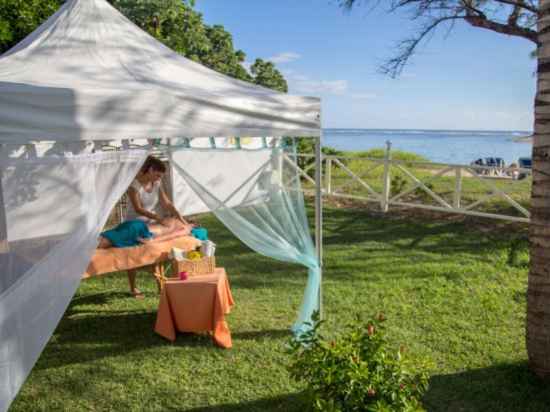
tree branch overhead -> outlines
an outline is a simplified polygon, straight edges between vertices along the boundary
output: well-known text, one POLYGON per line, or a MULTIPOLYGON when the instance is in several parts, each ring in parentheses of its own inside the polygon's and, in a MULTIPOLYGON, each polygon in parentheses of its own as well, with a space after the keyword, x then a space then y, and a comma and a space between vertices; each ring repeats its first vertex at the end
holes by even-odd
MULTIPOLYGON (((382 72, 393 77, 398 76, 414 54, 421 43, 442 24, 462 20, 472 26, 511 36, 523 38, 538 45, 538 37, 536 29, 536 23, 539 11, 538 2, 527 0, 392 0, 388 11, 395 12, 401 10, 409 12, 411 20, 424 22, 413 37, 401 41, 397 46, 396 54, 385 62, 380 68, 382 72)), ((363 0, 340 0, 339 3, 342 8, 349 10, 360 4, 380 4, 373 1, 363 0)))

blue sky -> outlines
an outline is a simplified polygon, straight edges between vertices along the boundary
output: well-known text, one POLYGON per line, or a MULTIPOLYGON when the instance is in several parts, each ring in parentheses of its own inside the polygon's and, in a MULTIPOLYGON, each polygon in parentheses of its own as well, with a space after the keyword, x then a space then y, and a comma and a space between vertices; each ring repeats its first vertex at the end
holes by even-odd
POLYGON ((323 100, 323 127, 503 130, 532 130, 532 109, 535 90, 535 63, 528 55, 535 48, 530 42, 470 27, 463 23, 457 25, 449 37, 442 30, 420 49, 399 79, 394 80, 377 72, 380 63, 391 56, 397 41, 412 34, 416 23, 409 22, 406 14, 386 14, 383 8, 371 11, 365 7, 356 9, 351 13, 344 13, 333 0, 197 0, 197 7, 208 24, 222 24, 233 35, 235 46, 245 52, 250 62, 258 57, 275 61, 289 83, 289 93, 318 96, 323 100))

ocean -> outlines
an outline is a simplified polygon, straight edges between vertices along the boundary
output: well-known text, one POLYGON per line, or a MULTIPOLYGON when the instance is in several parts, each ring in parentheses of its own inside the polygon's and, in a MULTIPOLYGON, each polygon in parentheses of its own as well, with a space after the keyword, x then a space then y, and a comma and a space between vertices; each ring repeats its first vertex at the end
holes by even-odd
POLYGON ((323 129, 323 145, 332 147, 339 150, 354 151, 363 151, 375 148, 384 148, 386 141, 391 141, 393 149, 417 153, 435 162, 461 164, 469 164, 478 158, 491 157, 501 157, 508 164, 516 162, 519 157, 531 157, 532 143, 515 142, 514 139, 532 134, 528 131, 489 131, 433 130, 356 129, 323 129))

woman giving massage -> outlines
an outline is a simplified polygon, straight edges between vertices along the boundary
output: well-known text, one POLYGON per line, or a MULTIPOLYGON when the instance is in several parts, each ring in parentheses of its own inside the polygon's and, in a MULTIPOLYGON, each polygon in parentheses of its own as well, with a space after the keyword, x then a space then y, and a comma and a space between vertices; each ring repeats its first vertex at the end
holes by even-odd
MULTIPOLYGON (((128 207, 128 212, 125 222, 113 229, 102 233, 98 247, 102 248, 135 246, 141 243, 145 243, 153 237, 157 240, 167 240, 177 236, 188 235, 194 225, 187 222, 181 215, 169 199, 162 186, 161 180, 166 170, 165 165, 157 158, 149 156, 146 160, 140 171, 130 186, 127 193, 130 200, 128 207), (170 217, 164 217, 157 213, 159 205, 170 217)), ((136 286, 136 269, 128 270, 128 277, 131 294, 137 298, 143 298, 143 294, 136 286)))

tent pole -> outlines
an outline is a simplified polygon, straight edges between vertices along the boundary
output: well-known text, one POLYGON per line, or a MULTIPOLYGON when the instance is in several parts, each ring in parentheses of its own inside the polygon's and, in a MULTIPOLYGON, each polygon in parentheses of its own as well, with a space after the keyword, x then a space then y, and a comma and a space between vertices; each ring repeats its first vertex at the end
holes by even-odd
POLYGON ((6 215, 6 208, 3 195, 3 189, 2 184, 5 165, 4 166, 4 161, 8 156, 8 146, 4 144, 0 144, 0 253, 9 253, 8 233, 8 229, 6 215))
POLYGON ((319 264, 320 287, 319 288, 319 314, 321 319, 323 319, 322 279, 323 269, 322 261, 323 249, 322 229, 323 227, 322 204, 322 154, 321 150, 322 144, 322 129, 319 135, 316 139, 315 144, 315 233, 316 251, 319 264))
POLYGON ((175 205, 175 181, 173 163, 172 156, 172 152, 171 148, 172 144, 172 139, 168 138, 168 154, 167 156, 169 165, 170 177, 169 175, 170 181, 170 192, 171 200, 175 205))

